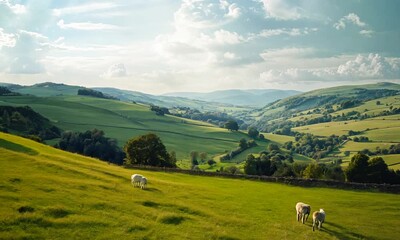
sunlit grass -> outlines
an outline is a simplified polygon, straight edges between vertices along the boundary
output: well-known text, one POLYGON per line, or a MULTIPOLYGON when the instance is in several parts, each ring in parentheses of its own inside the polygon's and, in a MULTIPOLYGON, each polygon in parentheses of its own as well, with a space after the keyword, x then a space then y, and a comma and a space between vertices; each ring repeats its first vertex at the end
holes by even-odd
POLYGON ((289 186, 281 184, 213 177, 205 177, 180 174, 125 169, 96 160, 65 152, 11 135, 0 133, 0 139, 24 146, 38 152, 38 155, 29 155, 18 149, 0 148, 0 238, 8 239, 19 238, 73 239, 212 239, 396 239, 399 225, 400 201, 399 195, 318 188, 305 188, 289 186), (327 219, 322 231, 312 232, 310 220, 304 225, 295 221, 294 205, 298 200, 310 203, 313 209, 324 208, 327 213, 327 219), (148 190, 141 190, 131 186, 129 179, 132 173, 144 174, 149 180, 148 190), (379 222, 372 217, 370 213, 379 213, 379 222))

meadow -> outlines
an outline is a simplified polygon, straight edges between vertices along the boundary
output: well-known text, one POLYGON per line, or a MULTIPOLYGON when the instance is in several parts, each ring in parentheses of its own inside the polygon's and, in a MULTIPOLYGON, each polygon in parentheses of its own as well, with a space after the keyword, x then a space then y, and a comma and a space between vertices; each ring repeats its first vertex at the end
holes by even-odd
POLYGON ((400 200, 399 195, 361 191, 353 191, 324 188, 305 188, 273 183, 213 177, 205 177, 180 174, 126 169, 93 159, 66 152, 9 134, 0 133, 0 200, 0 239, 123 239, 396 239, 398 235, 400 200), (304 225, 296 221, 295 205, 299 200, 311 204, 313 211, 323 207, 328 215, 321 231, 312 232, 310 218, 304 225), (132 187, 129 176, 134 173, 144 174, 149 180, 148 189, 142 190, 132 187))
MULTIPOLYGON (((51 120, 57 126, 64 130, 81 131, 81 132, 95 128, 103 130, 108 137, 117 139, 120 146, 124 146, 125 142, 131 138, 151 132, 156 133, 161 139, 169 151, 175 151, 178 159, 188 159, 190 151, 206 152, 211 156, 235 149, 240 139, 247 136, 239 132, 232 132, 207 123, 174 117, 175 116, 157 116, 154 112, 150 111, 148 106, 111 100, 80 96, 37 97, 33 96, 18 96, 16 97, 0 97, 0 105, 24 106, 28 105, 34 110, 51 120)), ((56 141, 50 141, 51 144, 56 141)))

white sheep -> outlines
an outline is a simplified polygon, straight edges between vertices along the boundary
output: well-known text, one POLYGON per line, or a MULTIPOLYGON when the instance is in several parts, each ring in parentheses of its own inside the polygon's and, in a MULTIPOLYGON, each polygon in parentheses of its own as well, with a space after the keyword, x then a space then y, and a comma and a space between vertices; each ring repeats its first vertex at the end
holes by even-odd
POLYGON ((315 211, 313 214, 313 221, 312 230, 314 231, 315 226, 318 225, 318 229, 319 231, 322 226, 322 224, 325 220, 325 217, 326 215, 324 210, 322 209, 319 210, 321 211, 315 211))
POLYGON ((296 210, 297 214, 296 217, 298 222, 301 218, 303 225, 304 223, 304 222, 308 220, 308 217, 311 211, 311 209, 310 205, 300 202, 299 201, 296 205, 296 210))
POLYGON ((131 177, 131 182, 134 187, 138 186, 139 188, 141 180, 143 177, 142 175, 138 174, 133 174, 131 177))
POLYGON ((147 178, 146 177, 142 177, 140 183, 140 185, 141 189, 145 189, 147 185, 147 178))

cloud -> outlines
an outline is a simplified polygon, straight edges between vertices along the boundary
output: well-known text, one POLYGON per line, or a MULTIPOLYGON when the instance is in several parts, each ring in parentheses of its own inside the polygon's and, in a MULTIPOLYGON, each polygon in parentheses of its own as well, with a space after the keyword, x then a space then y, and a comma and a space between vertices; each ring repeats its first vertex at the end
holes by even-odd
POLYGON ((235 60, 240 59, 237 55, 236 57, 236 54, 231 52, 225 52, 223 56, 225 59, 231 60, 235 60))
POLYGON ((127 72, 124 64, 122 63, 117 63, 119 64, 115 64, 109 67, 107 71, 101 75, 101 77, 106 78, 116 78, 125 77, 127 76, 127 72))
POLYGON ((100 23, 82 22, 64 23, 64 19, 57 21, 57 25, 62 29, 66 29, 85 30, 89 30, 87 31, 96 30, 111 30, 118 29, 119 27, 115 25, 100 23))
POLYGON ((269 29, 265 29, 256 34, 250 34, 248 39, 251 40, 261 37, 264 38, 268 38, 276 36, 284 35, 293 36, 298 36, 310 34, 310 33, 318 31, 318 28, 310 28, 307 27, 303 28, 285 28, 269 29))
POLYGON ((15 14, 22 14, 26 13, 26 7, 24 5, 18 4, 13 4, 8 0, 0 0, 0 6, 2 5, 8 8, 15 14))
POLYGON ((72 15, 82 14, 84 13, 101 11, 105 10, 106 11, 110 11, 110 9, 120 6, 116 4, 111 2, 103 2, 101 3, 93 3, 85 4, 77 6, 54 9, 53 10, 53 15, 57 16, 72 15))
POLYGON ((295 81, 304 82, 345 81, 352 80, 350 81, 373 80, 399 79, 400 73, 400 58, 385 58, 377 54, 370 53, 366 56, 362 55, 358 55, 353 59, 341 64, 337 66, 313 69, 290 68, 282 70, 277 70, 273 69, 260 73, 260 79, 269 82, 297 82, 295 81))
POLYGON ((291 1, 285 0, 262 0, 267 17, 272 18, 279 20, 297 20, 301 18, 305 18, 306 17, 304 9, 299 6, 294 6, 291 1))
POLYGON ((278 59, 299 58, 309 57, 315 53, 315 49, 311 48, 296 48, 292 47, 292 48, 272 49, 264 50, 260 55, 260 57, 266 61, 270 61, 270 60, 274 61, 278 59))
POLYGON ((372 37, 372 36, 375 32, 371 30, 361 30, 359 33, 364 36, 368 37, 372 37))
POLYGON ((221 44, 237 44, 243 41, 244 41, 244 37, 235 32, 226 31, 226 30, 221 29, 219 30, 214 32, 215 40, 216 43, 221 44))
POLYGON ((346 28, 346 24, 351 23, 359 27, 365 27, 366 25, 366 23, 361 21, 359 16, 354 13, 349 13, 348 15, 341 18, 338 22, 334 23, 333 27, 334 27, 338 30, 344 29, 346 28))
POLYGON ((234 4, 229 5, 228 11, 229 10, 227 14, 224 15, 227 17, 229 17, 235 19, 241 16, 242 12, 241 13, 241 8, 238 7, 237 4, 234 3, 234 4))
POLYGON ((1 51, 2 47, 7 47, 11 48, 15 46, 16 42, 16 35, 11 33, 5 33, 3 28, 0 28, 0 49, 1 51))

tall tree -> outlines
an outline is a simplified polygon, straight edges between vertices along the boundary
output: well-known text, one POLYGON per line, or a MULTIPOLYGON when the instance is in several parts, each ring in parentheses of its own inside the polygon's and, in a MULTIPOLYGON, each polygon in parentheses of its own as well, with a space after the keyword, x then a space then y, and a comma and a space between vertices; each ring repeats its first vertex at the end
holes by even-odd
POLYGON ((126 162, 129 164, 138 164, 154 166, 169 167, 176 167, 175 162, 171 161, 171 158, 161 140, 157 135, 151 133, 137 137, 129 140, 124 147, 127 158, 126 162))

